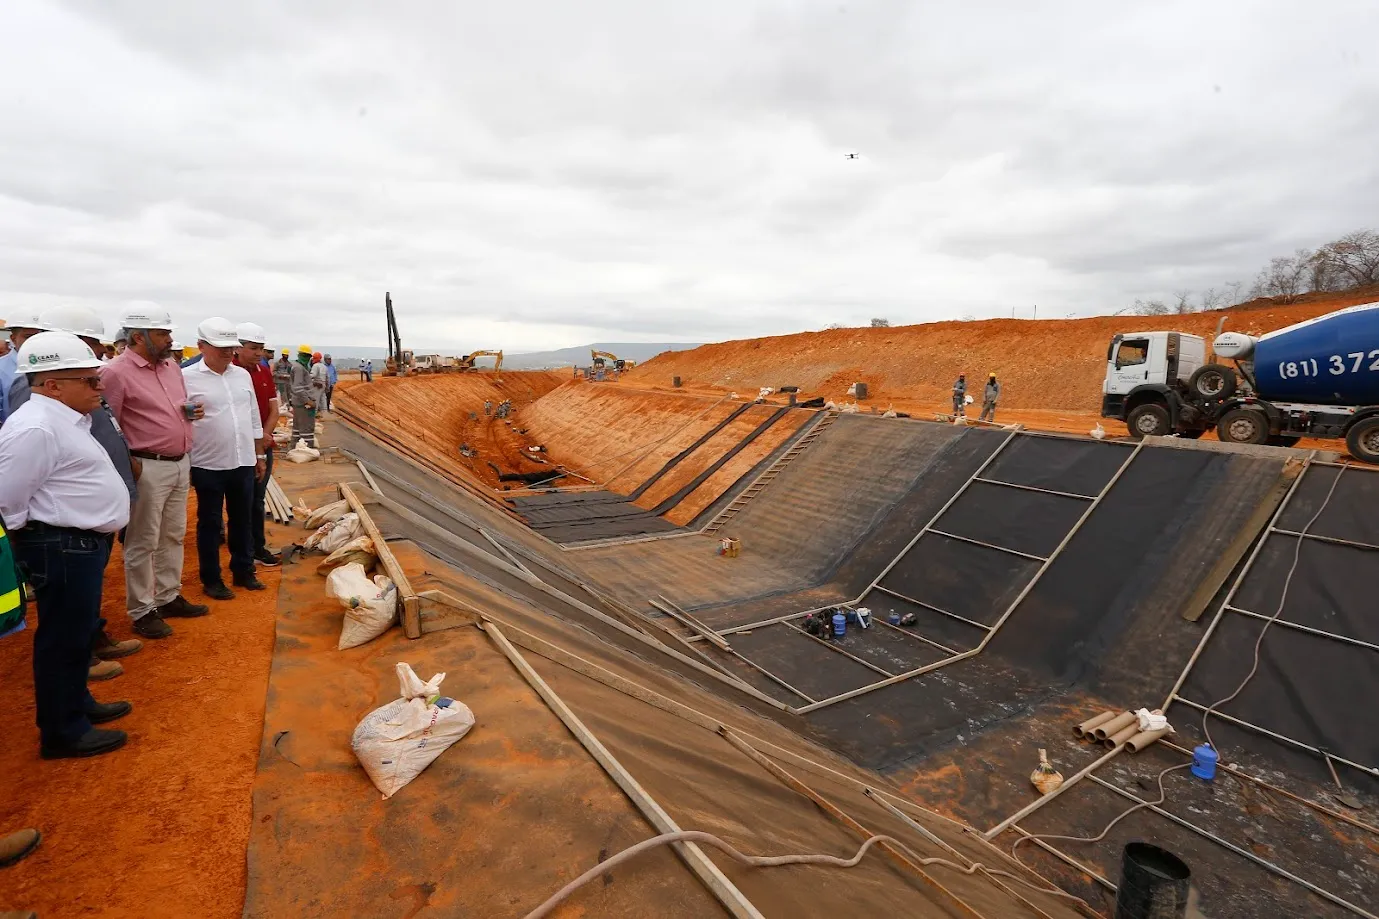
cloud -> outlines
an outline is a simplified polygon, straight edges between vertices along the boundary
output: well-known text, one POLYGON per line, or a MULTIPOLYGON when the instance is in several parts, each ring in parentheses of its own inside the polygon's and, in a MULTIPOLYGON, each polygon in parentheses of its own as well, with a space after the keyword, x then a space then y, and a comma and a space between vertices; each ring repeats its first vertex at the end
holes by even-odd
POLYGON ((0 13, 0 306, 80 301, 112 317, 125 300, 158 300, 185 326, 213 313, 262 323, 276 339, 379 344, 383 291, 392 291, 409 345, 423 350, 546 349, 597 340, 703 340, 784 332, 887 315, 894 323, 1004 314, 1040 303, 1040 314, 1111 312, 1138 298, 1250 277, 1267 258, 1372 223, 1378 205, 1379 65, 1360 42, 1379 22, 1369 0, 1333 0, 1323 13, 1283 1, 1109 7, 1076 0, 1047 5, 999 1, 965 9, 898 1, 646 3, 617 0, 473 5, 421 0, 386 9, 365 0, 252 0, 229 7, 161 0, 10 0, 0 13))

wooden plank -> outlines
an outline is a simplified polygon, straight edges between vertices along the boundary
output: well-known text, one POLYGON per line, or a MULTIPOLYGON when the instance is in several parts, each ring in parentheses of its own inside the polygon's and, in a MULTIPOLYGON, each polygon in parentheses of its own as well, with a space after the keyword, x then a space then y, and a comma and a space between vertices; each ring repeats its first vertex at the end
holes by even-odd
POLYGON ((1288 493, 1293 482, 1301 473, 1304 464, 1288 462, 1283 468, 1277 481, 1266 494, 1251 516, 1240 527, 1233 539, 1219 551, 1216 561, 1194 593, 1188 598, 1181 612, 1182 618, 1189 621, 1198 621, 1252 545, 1272 519, 1278 507, 1288 493))
POLYGON ((704 625, 663 597, 658 600, 648 601, 655 607, 673 618, 723 651, 728 652, 732 650, 728 642, 704 625))
POLYGON ((365 465, 362 460, 356 460, 356 464, 364 478, 370 489, 381 496, 383 493, 368 469, 365 465))
POLYGON ((406 636, 413 639, 421 638, 420 603, 403 568, 394 555, 366 509, 363 502, 350 484, 340 483, 339 488, 341 495, 347 502, 352 511, 358 514, 363 529, 373 542, 380 562, 388 576, 397 587, 400 607, 400 618, 406 636))
POLYGON ((484 618, 481 613, 449 593, 439 590, 428 590, 418 593, 421 631, 425 634, 450 629, 476 625, 484 618))
MULTIPOLYGON (((635 779, 540 676, 503 634, 497 624, 490 621, 483 627, 523 677, 567 728, 580 742, 657 831, 662 834, 680 832, 681 828, 635 779)), ((697 844, 688 842, 672 843, 672 847, 695 875, 699 878, 730 914, 741 919, 766 919, 763 915, 702 851, 697 844)))

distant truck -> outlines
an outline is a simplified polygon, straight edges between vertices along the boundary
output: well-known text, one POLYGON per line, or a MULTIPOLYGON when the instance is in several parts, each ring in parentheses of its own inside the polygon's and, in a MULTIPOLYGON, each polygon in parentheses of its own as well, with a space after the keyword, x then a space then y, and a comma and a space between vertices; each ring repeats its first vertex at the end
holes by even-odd
POLYGON ((1109 342, 1101 416, 1125 421, 1131 437, 1174 434, 1193 439, 1214 428, 1222 442, 1291 446, 1302 438, 1344 438, 1350 455, 1363 462, 1379 464, 1379 302, 1351 307, 1258 337, 1233 332, 1219 333, 1212 344, 1216 357, 1231 360, 1235 367, 1207 360, 1205 339, 1186 333, 1163 331, 1120 333, 1109 342))

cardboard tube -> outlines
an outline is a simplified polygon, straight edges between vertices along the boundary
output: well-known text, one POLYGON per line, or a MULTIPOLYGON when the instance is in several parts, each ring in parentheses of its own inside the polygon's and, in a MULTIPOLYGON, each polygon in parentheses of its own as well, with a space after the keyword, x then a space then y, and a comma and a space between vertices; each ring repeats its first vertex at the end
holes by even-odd
POLYGON ((1108 710, 1074 727, 1072 732, 1078 737, 1089 736, 1095 728, 1111 720, 1116 717, 1116 713, 1108 710))
POLYGON ((1132 714, 1132 723, 1114 734, 1107 737, 1103 742, 1105 746, 1112 749, 1125 743, 1140 732, 1137 721, 1132 714))
POLYGON ((1136 717, 1133 713, 1126 711, 1095 727, 1092 733, 1096 740, 1101 741, 1133 724, 1139 724, 1136 717))
POLYGON ((1170 733, 1170 728, 1166 727, 1160 730, 1139 732, 1126 741, 1126 747, 1131 752, 1139 752, 1170 733))

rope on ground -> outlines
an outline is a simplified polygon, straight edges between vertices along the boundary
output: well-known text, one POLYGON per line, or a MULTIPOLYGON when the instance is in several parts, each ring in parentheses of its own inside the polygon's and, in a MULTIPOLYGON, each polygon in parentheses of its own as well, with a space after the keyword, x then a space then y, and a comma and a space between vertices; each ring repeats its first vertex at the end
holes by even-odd
POLYGON ((800 864, 809 864, 843 868, 855 867, 873 845, 884 842, 893 844, 903 849, 917 862, 925 867, 936 865, 949 868, 965 875, 971 875, 980 870, 1010 879, 1038 892, 1084 903, 1080 898, 1066 892, 1037 885, 1018 875, 984 866, 976 861, 965 867, 943 858, 921 857, 901 841, 889 836, 879 835, 868 838, 851 859, 821 854, 808 854, 773 856, 752 856, 744 854, 717 836, 701 831, 680 831, 659 835, 635 844, 598 864, 570 882, 528 914, 523 919, 542 919, 552 913, 556 907, 577 890, 619 865, 645 852, 663 845, 687 842, 699 843, 718 849, 747 867, 773 867, 800 864))

